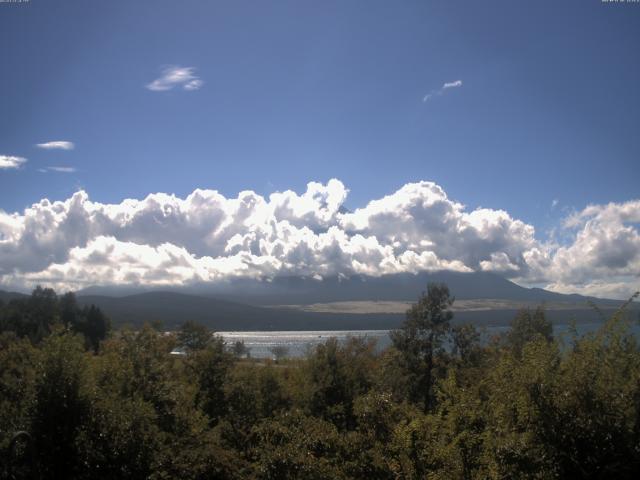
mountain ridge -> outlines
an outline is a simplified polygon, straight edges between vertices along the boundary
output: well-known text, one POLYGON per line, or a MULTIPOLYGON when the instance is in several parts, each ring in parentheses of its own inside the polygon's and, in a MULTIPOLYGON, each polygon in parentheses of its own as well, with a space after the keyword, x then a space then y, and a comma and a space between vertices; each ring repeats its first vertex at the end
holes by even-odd
MULTIPOLYGON (((622 301, 550 292, 543 289, 522 287, 498 275, 484 272, 474 273, 443 272, 439 272, 372 277, 330 278, 321 281, 309 278, 281 277, 269 282, 243 279, 222 284, 203 284, 177 289, 152 289, 117 287, 91 287, 76 292, 79 305, 97 304, 118 325, 140 326, 145 322, 160 321, 165 328, 172 329, 189 320, 200 322, 215 330, 320 330, 385 329, 398 327, 405 317, 399 308, 394 311, 341 311, 333 307, 341 302, 415 302, 429 282, 445 282, 460 305, 475 300, 490 307, 473 310, 463 308, 455 311, 455 320, 461 322, 471 322, 479 325, 496 324, 506 325, 519 308, 540 304, 547 305, 549 318, 555 322, 565 322, 574 317, 581 321, 597 320, 597 313, 588 307, 590 302, 597 303, 602 309, 610 310, 622 305, 622 301), (332 308, 318 308, 322 304, 327 304, 332 308)), ((0 291, 0 300, 25 297, 22 293, 0 291)))
POLYGON ((415 301, 429 282, 446 283, 454 297, 458 299, 498 299, 540 302, 561 301, 580 302, 595 301, 615 305, 621 301, 574 294, 562 294, 535 287, 531 288, 523 287, 497 274, 488 272, 465 272, 437 271, 439 272, 403 273, 376 277, 357 275, 348 278, 330 277, 320 280, 309 277, 277 277, 271 280, 239 279, 215 283, 202 283, 178 288, 112 287, 92 286, 77 292, 78 296, 87 295, 126 296, 130 294, 143 293, 162 290, 215 298, 253 305, 311 304, 332 302, 365 300, 374 301, 415 301))

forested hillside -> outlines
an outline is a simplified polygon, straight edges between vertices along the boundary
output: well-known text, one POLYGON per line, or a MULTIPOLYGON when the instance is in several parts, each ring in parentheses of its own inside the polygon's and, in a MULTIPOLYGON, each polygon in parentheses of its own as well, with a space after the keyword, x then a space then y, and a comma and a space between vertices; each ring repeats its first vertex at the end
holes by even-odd
POLYGON ((483 344, 473 324, 452 326, 452 298, 445 284, 432 284, 407 313, 403 326, 392 333, 393 346, 378 354, 370 341, 352 339, 342 345, 332 338, 300 360, 256 361, 244 358, 242 346, 228 346, 201 325, 188 322, 177 333, 167 334, 148 324, 138 330, 113 330, 99 307, 79 306, 72 294, 58 296, 50 289, 36 289, 30 297, 12 299, 0 306, 0 478, 73 479, 340 479, 635 478, 640 468, 640 349, 629 328, 635 320, 624 307, 605 319, 597 333, 556 338, 542 308, 519 311, 507 333, 483 344), (181 346, 186 355, 171 354, 181 346))

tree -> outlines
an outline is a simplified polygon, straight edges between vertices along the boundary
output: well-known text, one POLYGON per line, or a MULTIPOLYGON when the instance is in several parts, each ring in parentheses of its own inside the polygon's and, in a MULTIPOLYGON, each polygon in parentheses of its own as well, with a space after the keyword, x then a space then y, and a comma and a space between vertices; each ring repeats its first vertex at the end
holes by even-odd
POLYGON ((480 346, 480 334, 473 324, 466 324, 456 326, 451 329, 452 353, 459 361, 464 366, 470 366, 478 364, 481 356, 482 350, 480 346))
POLYGON ((244 342, 239 340, 234 343, 233 348, 233 352, 236 357, 240 358, 244 356, 249 356, 250 353, 244 342))
POLYGON ((55 291, 49 288, 43 288, 38 285, 33 291, 30 297, 23 299, 13 299, 3 308, 4 312, 0 327, 4 331, 14 331, 18 337, 28 337, 35 344, 39 343, 44 338, 50 334, 52 329, 60 320, 58 301, 55 291))
POLYGON ((429 283, 427 287, 427 293, 423 292, 417 303, 413 305, 407 312, 405 322, 401 328, 391 332, 391 339, 395 348, 401 352, 401 357, 404 369, 411 379, 411 400, 423 402, 425 413, 432 408, 432 397, 434 362, 434 357, 441 347, 443 337, 450 331, 450 321, 454 315, 450 309, 455 299, 450 296, 449 288, 445 284, 429 283))
POLYGON ((13 331, 20 337, 27 337, 35 344, 39 343, 57 326, 62 325, 65 329, 84 335, 87 348, 91 348, 97 353, 100 342, 105 339, 110 329, 110 320, 99 308, 94 305, 80 309, 74 293, 70 292, 58 297, 54 290, 38 286, 28 299, 14 299, 0 313, 0 331, 13 331))
POLYGON ((89 405, 86 393, 87 371, 87 364, 81 337, 68 334, 54 333, 43 342, 42 355, 36 372, 35 395, 31 413, 31 425, 30 432, 34 440, 37 454, 37 465, 43 478, 73 478, 73 474, 80 468, 76 441, 81 425, 85 420, 89 405))
POLYGON ((356 422, 355 416, 353 412, 355 399, 360 395, 367 393, 372 386, 375 369, 375 342, 363 339, 351 338, 341 345, 336 338, 332 337, 323 344, 317 345, 302 371, 306 385, 304 396, 310 412, 315 416, 321 417, 332 422, 340 429, 354 429, 356 422))
POLYGON ((193 321, 187 321, 182 325, 178 334, 178 341, 180 345, 188 351, 196 351, 205 349, 212 342, 212 333, 203 325, 193 321))
POLYGON ((345 468, 342 459, 338 456, 342 449, 342 439, 335 426, 325 420, 305 415, 298 411, 293 411, 265 420, 253 429, 252 441, 248 442, 250 449, 249 456, 255 473, 246 477, 269 480, 306 479, 312 480, 331 479, 343 479, 347 477, 342 473, 345 468))
POLYGON ((550 321, 547 321, 543 307, 538 306, 533 312, 528 308, 521 309, 517 314, 511 323, 511 327, 506 337, 508 345, 517 356, 521 355, 522 350, 525 344, 537 338, 542 338, 550 342, 553 340, 553 327, 550 321))
POLYGON ((83 333, 88 344, 97 353, 101 341, 105 339, 110 329, 110 320, 97 306, 92 305, 83 309, 81 315, 81 319, 75 326, 76 331, 83 333))
POLYGON ((197 384, 196 403, 209 418, 211 424, 215 425, 227 409, 225 397, 224 386, 234 362, 234 356, 226 350, 223 339, 219 336, 211 337, 207 347, 196 351, 187 358, 187 367, 197 384))
POLYGON ((75 327, 79 321, 80 309, 77 303, 76 295, 72 292, 67 292, 59 298, 60 317, 62 322, 65 327, 70 329, 75 327))
POLYGON ((289 350, 287 346, 281 345, 276 345, 270 348, 270 352, 271 352, 276 361, 276 362, 284 358, 288 355, 289 350))
MULTIPOLYGON (((3 467, 10 464, 10 443, 16 432, 28 430, 29 424, 29 411, 34 399, 35 391, 36 366, 39 359, 39 352, 27 338, 18 338, 14 332, 0 333, 0 466, 0 478, 2 478, 3 467)), ((25 476, 19 476, 15 478, 28 478, 25 476)), ((33 460, 28 455, 27 460, 33 460)))
POLYGON ((37 286, 33 291, 30 298, 28 300, 29 312, 33 317, 37 324, 41 326, 49 334, 53 325, 59 321, 58 300, 57 296, 54 290, 50 288, 44 288, 37 286))
POLYGON ((86 306, 81 309, 78 304, 74 292, 68 292, 60 297, 58 302, 61 320, 64 327, 73 331, 84 335, 87 348, 91 348, 97 354, 100 343, 105 339, 111 327, 109 318, 95 305, 86 306))

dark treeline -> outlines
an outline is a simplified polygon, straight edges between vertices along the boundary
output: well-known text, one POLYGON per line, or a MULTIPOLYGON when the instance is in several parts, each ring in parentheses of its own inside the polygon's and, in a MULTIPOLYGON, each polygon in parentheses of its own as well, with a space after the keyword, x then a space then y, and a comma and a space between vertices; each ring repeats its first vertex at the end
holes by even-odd
POLYGON ((542 309, 520 311, 506 334, 483 344, 473 325, 450 326, 452 299, 446 286, 432 283, 407 314, 403 327, 392 333, 393 346, 378 354, 372 341, 354 338, 341 345, 334 338, 315 348, 305 359, 269 361, 245 360, 240 344, 231 349, 203 327, 188 321, 178 333, 166 334, 150 324, 138 330, 109 331, 109 321, 96 306, 79 308, 72 293, 58 297, 52 290, 37 288, 30 297, 0 305, 0 477, 54 479, 307 479, 635 478, 640 470, 640 351, 624 307, 604 321, 598 332, 556 339, 542 309), (185 355, 170 354, 177 346, 187 351, 185 355))

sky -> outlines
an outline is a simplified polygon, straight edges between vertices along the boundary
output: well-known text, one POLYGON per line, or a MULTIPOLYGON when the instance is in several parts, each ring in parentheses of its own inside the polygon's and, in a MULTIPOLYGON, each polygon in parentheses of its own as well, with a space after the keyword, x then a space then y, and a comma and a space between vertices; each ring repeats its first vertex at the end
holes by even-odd
POLYGON ((558 291, 624 297, 640 287, 640 91, 640 3, 592 0, 519 2, 403 1, 275 1, 271 2, 30 0, 0 6, 0 286, 19 288, 42 282, 68 289, 103 283, 181 284, 196 280, 214 281, 231 276, 378 274, 439 268, 496 271, 524 285, 539 285, 558 291))

